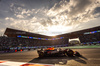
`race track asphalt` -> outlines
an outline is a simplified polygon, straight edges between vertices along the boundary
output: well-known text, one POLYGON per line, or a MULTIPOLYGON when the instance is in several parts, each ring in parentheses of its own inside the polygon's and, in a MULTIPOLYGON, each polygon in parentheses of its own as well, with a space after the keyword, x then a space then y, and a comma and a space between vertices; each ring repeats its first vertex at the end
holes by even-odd
POLYGON ((63 66, 100 66, 100 48, 97 48, 93 49, 72 49, 79 52, 82 56, 83 57, 50 57, 40 58, 42 59, 38 58, 37 50, 36 52, 36 50, 26 51, 19 52, 13 53, 6 53, 0 54, 0 60, 5 60, 14 61, 21 62, 36 63, 51 64, 59 65, 60 66, 60 65, 63 66))

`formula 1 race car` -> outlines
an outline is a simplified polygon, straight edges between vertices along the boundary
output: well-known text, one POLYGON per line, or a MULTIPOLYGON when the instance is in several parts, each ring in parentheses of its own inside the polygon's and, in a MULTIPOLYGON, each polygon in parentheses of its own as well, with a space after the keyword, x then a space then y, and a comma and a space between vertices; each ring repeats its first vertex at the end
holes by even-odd
POLYGON ((50 48, 45 49, 37 50, 37 52, 40 58, 45 57, 50 57, 54 56, 52 57, 56 56, 54 57, 61 56, 81 56, 79 52, 71 50, 72 49, 64 49, 64 50, 60 48, 58 49, 50 48))

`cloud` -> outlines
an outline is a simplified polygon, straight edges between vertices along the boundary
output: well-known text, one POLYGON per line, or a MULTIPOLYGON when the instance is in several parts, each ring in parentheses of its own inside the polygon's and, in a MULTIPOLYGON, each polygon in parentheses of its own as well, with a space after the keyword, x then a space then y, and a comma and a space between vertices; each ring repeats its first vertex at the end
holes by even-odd
POLYGON ((9 20, 9 17, 6 17, 5 20, 9 20))
POLYGON ((90 0, 77 0, 73 2, 77 4, 73 5, 72 6, 71 11, 68 13, 72 16, 73 15, 77 15, 77 14, 85 12, 87 9, 92 3, 92 1, 90 0))
MULTIPOLYGON (((18 1, 14 2, 16 1, 11 2, 9 8, 10 6, 9 10, 10 9, 8 13, 10 13, 10 16, 7 16, 4 18, 6 22, 5 22, 7 27, 9 27, 13 28, 27 31, 32 32, 36 32, 36 33, 40 32, 43 34, 48 31, 49 32, 51 32, 54 28, 55 30, 55 31, 59 29, 59 31, 64 32, 64 33, 69 31, 70 30, 75 30, 72 28, 80 28, 80 24, 81 24, 85 23, 90 22, 96 18, 99 18, 100 16, 100 0, 61 0, 57 1, 57 0, 55 2, 52 0, 48 1, 50 2, 45 1, 45 3, 42 2, 42 5, 39 1, 40 6, 32 1, 34 4, 30 3, 32 2, 30 0, 28 4, 26 0, 24 1, 26 2, 20 1, 18 1), (41 32, 42 30, 44 32, 41 32), (51 4, 52 3, 54 4, 51 4)), ((38 1, 36 1, 37 2, 38 4, 38 1)))
POLYGON ((16 15, 16 17, 20 18, 24 18, 24 16, 20 15, 16 15))
POLYGON ((97 14, 93 14, 96 8, 99 7, 100 7, 100 1, 98 0, 70 0, 70 2, 65 1, 67 0, 64 0, 60 1, 61 2, 55 4, 54 7, 53 7, 48 11, 47 15, 51 17, 55 17, 53 16, 58 17, 59 17, 61 18, 59 19, 55 18, 55 20, 59 20, 58 21, 62 19, 63 18, 62 23, 63 21, 65 25, 66 22, 66 27, 68 25, 72 25, 72 26, 79 23, 83 22, 87 22, 91 20, 92 18, 92 21, 95 17, 96 15, 97 17, 97 14), (66 15, 67 17, 66 19, 65 17, 66 15), (64 16, 62 17, 59 16, 64 16))
POLYGON ((14 20, 14 18, 10 17, 6 17, 5 20, 15 21, 14 20))

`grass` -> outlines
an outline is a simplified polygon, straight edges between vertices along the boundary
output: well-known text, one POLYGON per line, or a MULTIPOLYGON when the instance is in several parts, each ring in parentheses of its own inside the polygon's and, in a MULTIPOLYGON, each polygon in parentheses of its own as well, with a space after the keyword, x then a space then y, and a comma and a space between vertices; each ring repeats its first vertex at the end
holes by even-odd
POLYGON ((70 48, 72 49, 77 48, 75 49, 82 48, 100 48, 100 45, 88 45, 86 46, 76 46, 64 47, 62 48, 70 48))

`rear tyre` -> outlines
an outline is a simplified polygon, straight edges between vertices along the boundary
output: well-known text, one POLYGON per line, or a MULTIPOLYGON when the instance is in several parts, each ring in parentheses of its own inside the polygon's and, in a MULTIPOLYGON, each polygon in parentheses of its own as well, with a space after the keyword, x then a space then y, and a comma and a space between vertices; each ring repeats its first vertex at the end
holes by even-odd
POLYGON ((44 53, 42 52, 40 52, 39 55, 40 58, 44 57, 44 53))
POLYGON ((68 50, 67 53, 67 55, 72 57, 74 54, 75 53, 71 50, 68 50))

